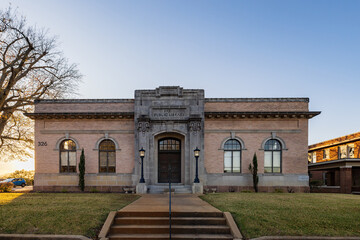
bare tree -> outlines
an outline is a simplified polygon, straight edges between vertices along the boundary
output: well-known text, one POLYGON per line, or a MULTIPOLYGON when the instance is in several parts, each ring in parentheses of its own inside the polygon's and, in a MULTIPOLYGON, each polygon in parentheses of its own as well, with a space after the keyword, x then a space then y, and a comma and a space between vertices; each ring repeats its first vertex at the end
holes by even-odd
POLYGON ((81 77, 75 64, 68 64, 68 61, 58 49, 57 42, 55 37, 49 37, 46 31, 27 25, 26 19, 22 16, 18 16, 16 12, 9 8, 4 11, 0 11, 0 156, 5 153, 10 154, 27 154, 26 149, 33 145, 33 133, 31 120, 23 117, 22 113, 31 110, 34 99, 49 98, 56 98, 65 97, 76 92, 79 81, 81 77))

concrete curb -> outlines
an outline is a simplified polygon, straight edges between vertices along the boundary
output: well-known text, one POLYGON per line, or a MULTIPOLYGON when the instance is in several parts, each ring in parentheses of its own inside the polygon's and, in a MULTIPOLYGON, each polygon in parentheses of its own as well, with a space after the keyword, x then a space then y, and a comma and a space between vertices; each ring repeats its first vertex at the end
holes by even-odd
POLYGON ((334 237, 316 236, 263 236, 265 237, 254 238, 250 240, 360 240, 360 237, 334 237))
POLYGON ((106 238, 110 230, 111 226, 112 225, 117 214, 117 211, 111 211, 108 215, 108 216, 98 236, 99 239, 102 240, 107 240, 107 238, 106 238))
POLYGON ((91 239, 84 236, 78 235, 52 235, 32 234, 0 234, 0 240, 91 240, 91 239))
POLYGON ((230 227, 230 231, 234 239, 243 239, 243 237, 234 220, 230 212, 223 212, 223 216, 225 217, 227 225, 230 227))

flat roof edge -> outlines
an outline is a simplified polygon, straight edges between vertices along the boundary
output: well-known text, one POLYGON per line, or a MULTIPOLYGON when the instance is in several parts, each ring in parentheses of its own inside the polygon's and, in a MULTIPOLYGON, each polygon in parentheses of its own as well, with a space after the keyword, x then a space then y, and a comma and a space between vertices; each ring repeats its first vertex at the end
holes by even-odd
POLYGON ((309 102, 309 98, 205 98, 205 102, 309 102))
POLYGON ((135 102, 134 99, 36 99, 38 100, 34 100, 35 105, 36 104, 43 103, 133 103, 135 102))
POLYGON ((360 132, 355 132, 357 133, 350 134, 335 138, 312 144, 308 146, 308 151, 312 151, 333 146, 339 145, 355 141, 360 140, 360 132))
MULTIPOLYGON (((205 98, 205 102, 309 102, 309 98, 205 98)), ((44 103, 134 103, 136 99, 38 99, 33 101, 35 104, 44 103)))

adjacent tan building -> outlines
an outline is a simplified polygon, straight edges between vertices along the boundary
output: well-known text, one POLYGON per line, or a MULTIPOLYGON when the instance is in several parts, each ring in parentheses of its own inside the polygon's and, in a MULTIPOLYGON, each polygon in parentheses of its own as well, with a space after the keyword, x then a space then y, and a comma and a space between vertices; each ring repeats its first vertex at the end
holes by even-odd
POLYGON ((86 160, 86 190, 123 192, 125 187, 137 187, 138 192, 160 193, 166 186, 171 171, 171 180, 177 192, 201 192, 205 189, 215 189, 219 191, 238 191, 252 189, 252 177, 248 169, 254 154, 257 154, 259 166, 259 191, 272 191, 279 189, 300 192, 308 191, 309 182, 307 157, 308 135, 308 120, 321 112, 309 112, 309 98, 205 98, 203 89, 184 89, 180 87, 160 87, 153 90, 135 90, 135 99, 84 99, 40 100, 35 102, 35 111, 26 115, 35 120, 35 190, 48 191, 78 191, 78 166, 81 150, 84 149, 86 160), (145 151, 143 162, 143 171, 145 183, 139 183, 141 176, 141 168, 139 151, 142 147, 145 151), (198 166, 199 183, 193 183, 196 174, 195 147, 200 150, 198 166))
POLYGON ((315 144, 309 146, 309 151, 308 156, 311 185, 314 185, 313 192, 349 193, 356 192, 360 192, 360 132, 329 140, 315 144))

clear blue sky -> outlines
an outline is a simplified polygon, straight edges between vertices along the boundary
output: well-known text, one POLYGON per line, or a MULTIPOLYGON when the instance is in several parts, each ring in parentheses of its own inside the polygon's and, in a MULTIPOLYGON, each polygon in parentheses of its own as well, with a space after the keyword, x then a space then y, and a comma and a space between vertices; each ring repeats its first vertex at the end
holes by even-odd
MULTIPOLYGON (((309 144, 359 131, 360 112, 358 106, 358 96, 360 85, 360 1, 333 0, 301 1, 276 0, 252 1, 173 0, 169 1, 104 1, 26 0, 20 1, 12 0, 11 5, 18 8, 18 12, 26 16, 30 24, 49 29, 50 34, 58 36, 63 52, 70 62, 78 63, 80 71, 84 76, 80 91, 80 98, 132 98, 135 89, 149 89, 164 85, 179 85, 185 88, 198 88, 205 89, 206 97, 310 97, 310 110, 322 111, 321 115, 310 120, 309 137, 309 144)), ((2 0, 0 4, 1 9, 7 7, 10 1, 2 0)))

